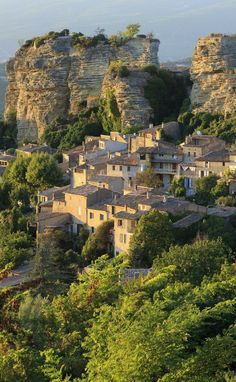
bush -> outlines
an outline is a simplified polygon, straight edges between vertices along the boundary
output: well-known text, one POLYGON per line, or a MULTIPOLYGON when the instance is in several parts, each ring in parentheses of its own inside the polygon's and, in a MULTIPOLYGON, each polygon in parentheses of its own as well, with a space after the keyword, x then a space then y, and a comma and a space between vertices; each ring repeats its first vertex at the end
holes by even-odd
POLYGON ((122 78, 125 77, 129 76, 130 72, 126 65, 124 65, 124 62, 120 60, 116 61, 114 61, 110 63, 109 67, 109 71, 110 73, 122 78))
POLYGON ((158 70, 157 66, 149 64, 149 65, 144 66, 142 70, 145 72, 146 72, 152 75, 156 75, 158 74, 158 70))
POLYGON ((164 121, 172 120, 176 119, 179 114, 181 108, 183 103, 187 96, 188 80, 178 76, 171 72, 167 70, 161 69, 157 69, 154 65, 149 65, 143 69, 151 74, 151 78, 147 82, 144 92, 145 97, 147 98, 153 110, 153 123, 158 124, 164 121))
POLYGON ((182 197, 186 196, 186 189, 184 185, 184 177, 179 177, 181 178, 174 178, 171 185, 168 191, 176 197, 182 197))
POLYGON ((230 195, 226 196, 222 196, 217 199, 216 202, 217 205, 225 207, 226 206, 232 207, 236 207, 236 200, 235 196, 231 196, 230 195))

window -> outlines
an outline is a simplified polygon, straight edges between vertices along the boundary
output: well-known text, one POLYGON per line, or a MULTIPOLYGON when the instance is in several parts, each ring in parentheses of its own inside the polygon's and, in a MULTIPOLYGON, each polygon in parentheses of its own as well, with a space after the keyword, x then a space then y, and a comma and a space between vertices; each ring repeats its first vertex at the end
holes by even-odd
POLYGON ((94 217, 94 213, 90 212, 89 215, 90 219, 93 219, 94 217))
POLYGON ((127 171, 131 171, 129 170, 131 169, 129 165, 127 168, 127 171))
POLYGON ((102 214, 100 214, 100 220, 103 221, 104 219, 104 215, 102 214))
POLYGON ((209 166, 209 162, 207 160, 205 163, 205 168, 208 168, 209 166))
POLYGON ((225 166, 225 162, 223 162, 222 165, 225 166))
POLYGON ((126 244, 127 239, 126 238, 126 234, 120 234, 120 242, 126 244))
POLYGON ((95 228, 93 227, 91 227, 91 232, 94 233, 95 232, 95 228))
POLYGON ((173 170, 177 170, 177 164, 175 162, 172 166, 173 170))
POLYGON ((194 157, 196 157, 196 152, 194 152, 194 157))
POLYGON ((145 154, 141 154, 140 156, 140 160, 145 160, 145 154))
POLYGON ((188 151, 188 157, 192 156, 191 155, 190 151, 189 153, 188 151))
POLYGON ((122 166, 119 166, 119 170, 122 171, 122 166))
POLYGON ((112 167, 113 172, 114 170, 115 172, 116 167, 114 164, 112 167))
POLYGON ((123 225, 123 221, 120 219, 119 219, 117 224, 119 224, 117 225, 121 227, 123 225))
POLYGON ((115 208, 116 207, 112 206, 112 213, 114 216, 115 212, 115 208))

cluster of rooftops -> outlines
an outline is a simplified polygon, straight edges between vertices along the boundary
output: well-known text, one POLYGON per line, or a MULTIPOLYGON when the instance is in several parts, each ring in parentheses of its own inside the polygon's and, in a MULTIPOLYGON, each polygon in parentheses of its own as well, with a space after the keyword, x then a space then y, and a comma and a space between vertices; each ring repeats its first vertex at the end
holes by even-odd
MULTIPOLYGON (((235 208, 221 208, 210 209, 171 195, 168 191, 173 179, 183 177, 187 195, 193 195, 195 191, 195 184, 197 179, 214 173, 222 178, 226 171, 236 172, 236 150, 227 147, 224 141, 214 136, 196 134, 187 137, 183 143, 176 145, 170 142, 179 134, 179 125, 175 122, 157 126, 151 126, 134 134, 124 135, 118 132, 112 132, 108 135, 103 135, 99 137, 87 136, 82 145, 67 151, 63 152, 63 161, 59 165, 63 172, 67 185, 62 187, 55 187, 38 193, 38 210, 36 220, 37 230, 39 237, 44 231, 62 229, 69 230, 75 233, 84 225, 93 233, 102 222, 113 219, 114 223, 113 237, 115 253, 127 250, 130 238, 140 217, 152 210, 166 211, 174 215, 186 215, 173 224, 175 228, 183 228, 195 223, 203 218, 207 214, 214 214, 218 216, 227 217, 235 212, 235 208), (155 177, 160 181, 158 188, 148 187, 142 183, 142 173, 151 168, 155 177), (169 140, 163 140, 163 130, 165 136, 169 140)), ((45 145, 30 144, 17 149, 16 155, 30 156, 40 152, 46 152, 50 155, 56 151, 45 145)), ((2 152, 0 158, 0 175, 12 160, 16 157, 2 152)), ((236 191, 236 181, 232 175, 230 190, 233 195, 236 191)))
MULTIPOLYGON (((188 136, 182 144, 176 145, 162 139, 163 125, 142 130, 138 134, 125 135, 115 132, 97 137, 87 137, 82 145, 63 153, 63 161, 60 165, 69 183, 67 186, 43 191, 38 194, 38 203, 39 207, 36 221, 39 235, 48 230, 64 229, 77 233, 84 224, 93 233, 102 222, 114 219, 114 227, 113 236, 115 253, 128 250, 129 242, 139 218, 153 209, 160 211, 166 211, 174 215, 186 215, 173 224, 175 228, 185 228, 199 221, 207 214, 215 214, 226 218, 235 212, 235 208, 218 208, 212 209, 198 205, 183 198, 177 198, 169 194, 168 190, 174 178, 183 177, 188 196, 195 193, 195 183, 197 179, 214 173, 223 178, 225 170, 236 170, 236 152, 226 147, 225 142, 217 137, 197 134, 192 136, 188 136), (152 188, 137 183, 137 174, 141 175, 149 168, 153 169, 156 175, 162 183, 161 187, 152 188)), ((235 183, 232 177, 231 193, 234 193, 235 183)))

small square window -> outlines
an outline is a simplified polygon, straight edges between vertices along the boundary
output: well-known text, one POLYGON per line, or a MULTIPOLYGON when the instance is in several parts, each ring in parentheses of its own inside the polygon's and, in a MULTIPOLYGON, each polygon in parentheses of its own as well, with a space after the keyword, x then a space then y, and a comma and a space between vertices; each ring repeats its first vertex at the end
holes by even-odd
POLYGON ((112 167, 113 172, 114 170, 115 172, 116 167, 114 164, 112 167))
POLYGON ((90 212, 89 216, 91 220, 92 219, 94 218, 94 213, 90 212))

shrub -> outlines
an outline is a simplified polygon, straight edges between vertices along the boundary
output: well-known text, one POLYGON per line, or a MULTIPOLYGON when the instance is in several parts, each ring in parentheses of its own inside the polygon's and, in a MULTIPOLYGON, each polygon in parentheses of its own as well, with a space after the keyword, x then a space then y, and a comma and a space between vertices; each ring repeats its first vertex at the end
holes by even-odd
POLYGON ((109 71, 110 73, 122 78, 122 77, 126 77, 130 74, 129 70, 125 64, 124 66, 124 62, 120 60, 116 61, 114 61, 110 63, 109 67, 109 71))

